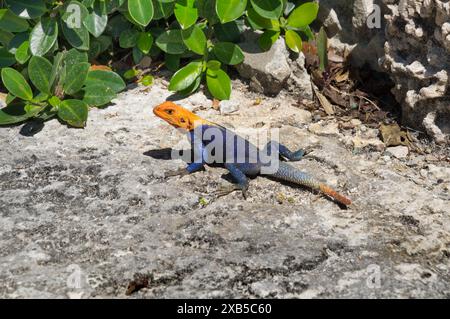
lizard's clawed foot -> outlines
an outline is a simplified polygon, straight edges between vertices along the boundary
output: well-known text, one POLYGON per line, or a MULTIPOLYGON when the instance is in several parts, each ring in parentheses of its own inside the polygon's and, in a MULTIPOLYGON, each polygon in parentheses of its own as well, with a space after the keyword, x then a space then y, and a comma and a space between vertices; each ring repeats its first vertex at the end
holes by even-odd
POLYGON ((241 191, 244 198, 245 199, 247 199, 247 195, 248 187, 242 187, 238 185, 233 185, 229 186, 222 186, 213 194, 218 197, 223 197, 228 195, 236 191, 241 191))
POLYGON ((172 177, 177 176, 182 177, 189 174, 189 172, 185 169, 187 168, 179 168, 181 169, 169 171, 164 173, 164 175, 167 179, 167 177, 172 177))

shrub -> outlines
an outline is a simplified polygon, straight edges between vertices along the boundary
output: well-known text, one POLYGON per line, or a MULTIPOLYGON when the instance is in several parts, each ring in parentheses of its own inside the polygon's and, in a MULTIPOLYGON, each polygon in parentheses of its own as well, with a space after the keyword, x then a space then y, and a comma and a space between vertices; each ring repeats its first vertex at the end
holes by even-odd
MULTIPOLYGON (((202 82, 206 82, 206 87, 214 98, 221 100, 229 99, 231 92, 231 82, 226 68, 243 62, 244 55, 237 43, 245 27, 263 31, 258 43, 266 51, 280 36, 284 36, 287 45, 292 51, 299 52, 302 48, 302 38, 311 40, 314 36, 308 25, 317 17, 318 4, 314 2, 279 0, 74 0, 67 1, 23 0, 0 0, 0 63, 2 83, 8 92, 6 99, 7 107, 0 111, 0 124, 14 124, 33 118, 44 120, 57 116, 72 127, 85 127, 89 107, 105 106, 125 87, 125 83, 120 76, 109 68, 112 61, 132 59, 134 65, 138 65, 144 57, 162 58, 166 67, 175 72, 170 82, 169 90, 188 95, 198 90, 202 82), (93 65, 102 63, 107 65, 93 65)), ((142 83, 148 85, 152 83, 151 76, 143 76, 134 68, 121 75, 127 79, 139 78, 142 83)))

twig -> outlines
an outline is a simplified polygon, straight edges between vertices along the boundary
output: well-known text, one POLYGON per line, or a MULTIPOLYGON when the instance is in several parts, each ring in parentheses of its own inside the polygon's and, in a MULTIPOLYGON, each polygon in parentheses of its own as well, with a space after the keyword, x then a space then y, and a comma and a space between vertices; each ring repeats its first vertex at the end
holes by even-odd
POLYGON ((381 110, 375 103, 366 97, 365 97, 361 95, 353 94, 341 91, 333 86, 331 85, 329 85, 330 88, 341 94, 343 94, 349 96, 355 97, 366 100, 368 102, 371 104, 379 111, 381 110))

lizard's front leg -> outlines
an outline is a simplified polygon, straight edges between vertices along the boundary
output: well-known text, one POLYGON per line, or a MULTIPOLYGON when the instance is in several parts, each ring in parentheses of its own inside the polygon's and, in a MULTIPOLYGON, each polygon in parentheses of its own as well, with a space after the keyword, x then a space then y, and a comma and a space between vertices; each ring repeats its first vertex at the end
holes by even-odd
POLYGON ((289 150, 286 146, 275 141, 270 141, 266 146, 264 150, 265 150, 266 154, 270 156, 272 151, 272 149, 278 149, 278 153, 284 158, 290 161, 300 161, 305 154, 305 151, 301 149, 297 151, 293 152, 289 150))
POLYGON ((237 183, 233 185, 231 186, 233 187, 224 187, 219 190, 216 194, 219 197, 227 195, 235 191, 242 191, 242 193, 245 199, 247 198, 248 182, 248 180, 245 174, 234 164, 229 163, 225 163, 224 165, 227 170, 229 171, 233 178, 237 183))

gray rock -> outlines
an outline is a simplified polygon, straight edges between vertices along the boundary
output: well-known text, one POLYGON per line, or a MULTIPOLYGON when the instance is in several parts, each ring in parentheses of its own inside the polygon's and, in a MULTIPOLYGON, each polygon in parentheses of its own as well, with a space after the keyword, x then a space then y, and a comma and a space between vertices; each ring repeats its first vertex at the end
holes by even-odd
MULTIPOLYGON (((294 150, 301 148, 309 150, 305 159, 292 165, 328 183, 354 200, 355 204, 344 210, 329 200, 306 189, 276 182, 262 176, 251 180, 247 200, 237 193, 218 198, 215 193, 222 185, 229 186, 224 169, 207 167, 205 171, 180 178, 164 178, 165 172, 185 166, 181 160, 170 160, 171 149, 187 149, 185 137, 152 114, 152 107, 169 98, 171 94, 158 78, 150 90, 139 88, 120 94, 114 105, 101 109, 91 109, 86 129, 69 129, 56 120, 46 122, 44 128, 32 137, 21 136, 19 126, 0 128, 0 297, 5 298, 380 298, 446 298, 450 289, 450 268, 448 262, 448 244, 450 240, 448 193, 443 185, 448 181, 448 163, 435 160, 422 177, 418 168, 399 168, 395 161, 384 162, 344 146, 340 135, 321 137, 307 131, 308 122, 301 125, 286 120, 301 110, 293 106, 295 98, 267 98, 258 106, 241 108, 240 113, 225 119, 238 129, 255 134, 255 125, 263 120, 268 128, 277 123, 281 141, 294 150), (146 286, 128 296, 124 293, 133 281, 146 286), (281 196, 286 199, 281 205, 278 200, 281 196), (276 110, 271 107, 276 103, 281 103, 276 110)), ((233 98, 242 105, 252 105, 253 101, 247 91, 235 90, 233 98)), ((213 122, 224 124, 224 117, 210 109, 198 112, 213 122)), ((311 121, 311 115, 304 110, 299 121, 311 121)))
POLYGON ((393 147, 389 147, 386 149, 386 153, 391 155, 398 159, 402 159, 407 157, 409 153, 409 151, 408 147, 404 146, 397 146, 393 147))
POLYGON ((312 100, 313 96, 310 77, 304 66, 305 60, 303 54, 290 56, 290 52, 287 49, 283 39, 278 39, 269 51, 263 52, 260 48, 257 40, 260 34, 248 31, 245 34, 245 41, 240 44, 245 56, 244 62, 236 67, 242 77, 250 80, 250 88, 254 91, 270 95, 276 95, 287 87, 289 91, 295 92, 297 96, 312 100))
POLYGON ((278 94, 285 86, 291 74, 291 70, 288 61, 288 56, 284 41, 280 39, 274 44, 270 50, 266 52, 262 52, 258 44, 256 35, 251 35, 244 42, 240 44, 245 56, 245 61, 236 67, 241 76, 253 82, 253 87, 257 92, 273 95, 278 94))
POLYGON ((221 114, 230 114, 238 111, 240 102, 235 100, 226 100, 220 102, 220 110, 221 114))

